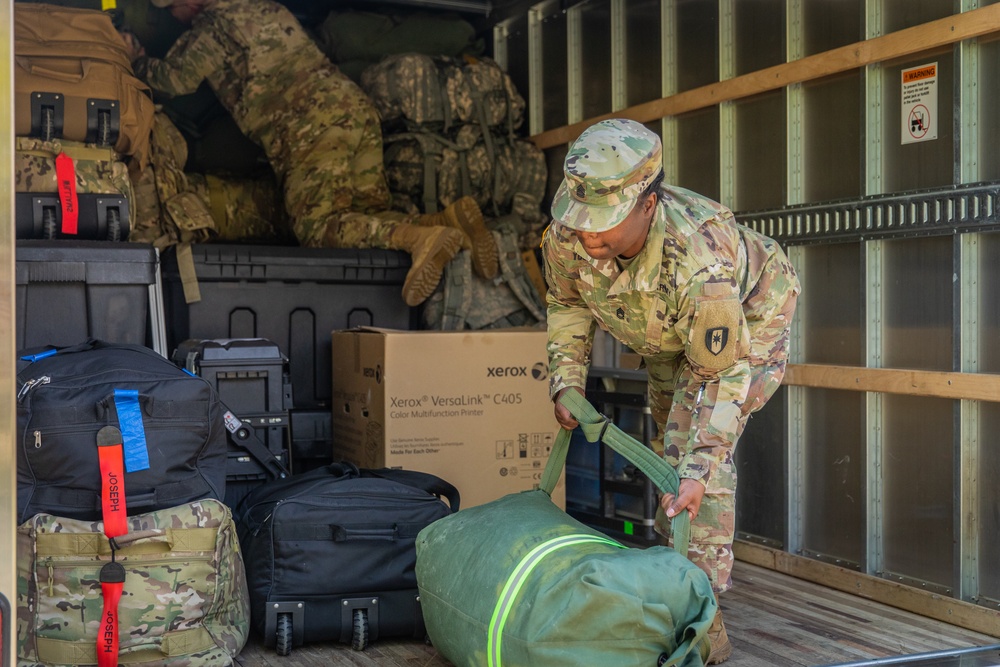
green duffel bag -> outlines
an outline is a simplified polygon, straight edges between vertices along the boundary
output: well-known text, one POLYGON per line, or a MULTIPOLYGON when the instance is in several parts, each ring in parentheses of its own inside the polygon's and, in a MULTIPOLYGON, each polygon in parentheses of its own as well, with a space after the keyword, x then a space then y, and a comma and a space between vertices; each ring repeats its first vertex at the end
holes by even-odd
MULTIPOLYGON (((423 615, 429 637, 439 653, 459 667, 578 667, 582 665, 613 665, 617 667, 702 666, 709 655, 708 631, 718 607, 707 575, 685 557, 691 529, 685 512, 673 521, 673 540, 679 551, 666 547, 631 549, 574 520, 552 503, 549 496, 565 463, 571 432, 560 431, 537 490, 512 494, 491 503, 467 509, 433 523, 418 533, 416 571, 423 615)), ((602 441, 631 461, 663 491, 676 494, 679 480, 671 465, 604 418, 578 393, 570 390, 560 401, 574 413, 589 442, 602 441)))

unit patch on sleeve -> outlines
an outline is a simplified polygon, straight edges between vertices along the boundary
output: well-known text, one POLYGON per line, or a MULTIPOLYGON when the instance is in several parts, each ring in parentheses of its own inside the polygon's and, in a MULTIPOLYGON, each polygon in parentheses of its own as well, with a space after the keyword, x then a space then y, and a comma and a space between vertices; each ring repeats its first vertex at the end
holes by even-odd
POLYGON ((708 370, 717 371, 730 367, 739 357, 740 330, 742 315, 742 307, 739 299, 734 298, 696 298, 694 317, 687 347, 687 355, 693 363, 708 370))

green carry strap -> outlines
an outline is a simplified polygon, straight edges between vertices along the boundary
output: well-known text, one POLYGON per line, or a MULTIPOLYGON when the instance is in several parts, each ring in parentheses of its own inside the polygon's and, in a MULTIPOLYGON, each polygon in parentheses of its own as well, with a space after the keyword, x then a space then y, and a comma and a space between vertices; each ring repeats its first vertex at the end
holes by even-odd
MULTIPOLYGON (((558 401, 566 407, 577 420, 588 442, 603 442, 639 468, 662 492, 678 495, 680 478, 676 471, 653 451, 624 432, 593 407, 583 395, 572 389, 564 392, 558 401)), ((565 465, 571 434, 571 430, 561 429, 551 452, 541 479, 540 488, 551 495, 565 465)), ((673 545, 675 550, 687 557, 690 538, 690 520, 688 512, 684 511, 671 519, 673 545)))

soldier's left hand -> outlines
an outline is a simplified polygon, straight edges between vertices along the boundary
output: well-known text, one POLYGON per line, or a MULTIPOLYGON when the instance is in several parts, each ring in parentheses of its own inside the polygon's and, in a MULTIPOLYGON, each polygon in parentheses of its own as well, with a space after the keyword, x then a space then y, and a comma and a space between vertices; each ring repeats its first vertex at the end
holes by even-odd
POLYGON ((685 509, 688 511, 691 520, 696 519, 706 488, 699 480, 685 478, 680 480, 679 491, 676 500, 673 494, 664 494, 661 499, 660 504, 667 516, 672 518, 685 509))

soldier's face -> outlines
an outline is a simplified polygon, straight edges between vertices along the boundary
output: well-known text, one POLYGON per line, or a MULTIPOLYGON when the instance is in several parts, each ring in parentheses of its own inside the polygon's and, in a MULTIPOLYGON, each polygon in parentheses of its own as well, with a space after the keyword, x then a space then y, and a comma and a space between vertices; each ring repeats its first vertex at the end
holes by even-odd
POLYGON ((595 259, 611 259, 617 256, 632 258, 640 252, 646 240, 655 209, 657 195, 653 194, 644 201, 636 205, 625 219, 612 229, 602 232, 574 231, 577 237, 587 254, 595 259))

